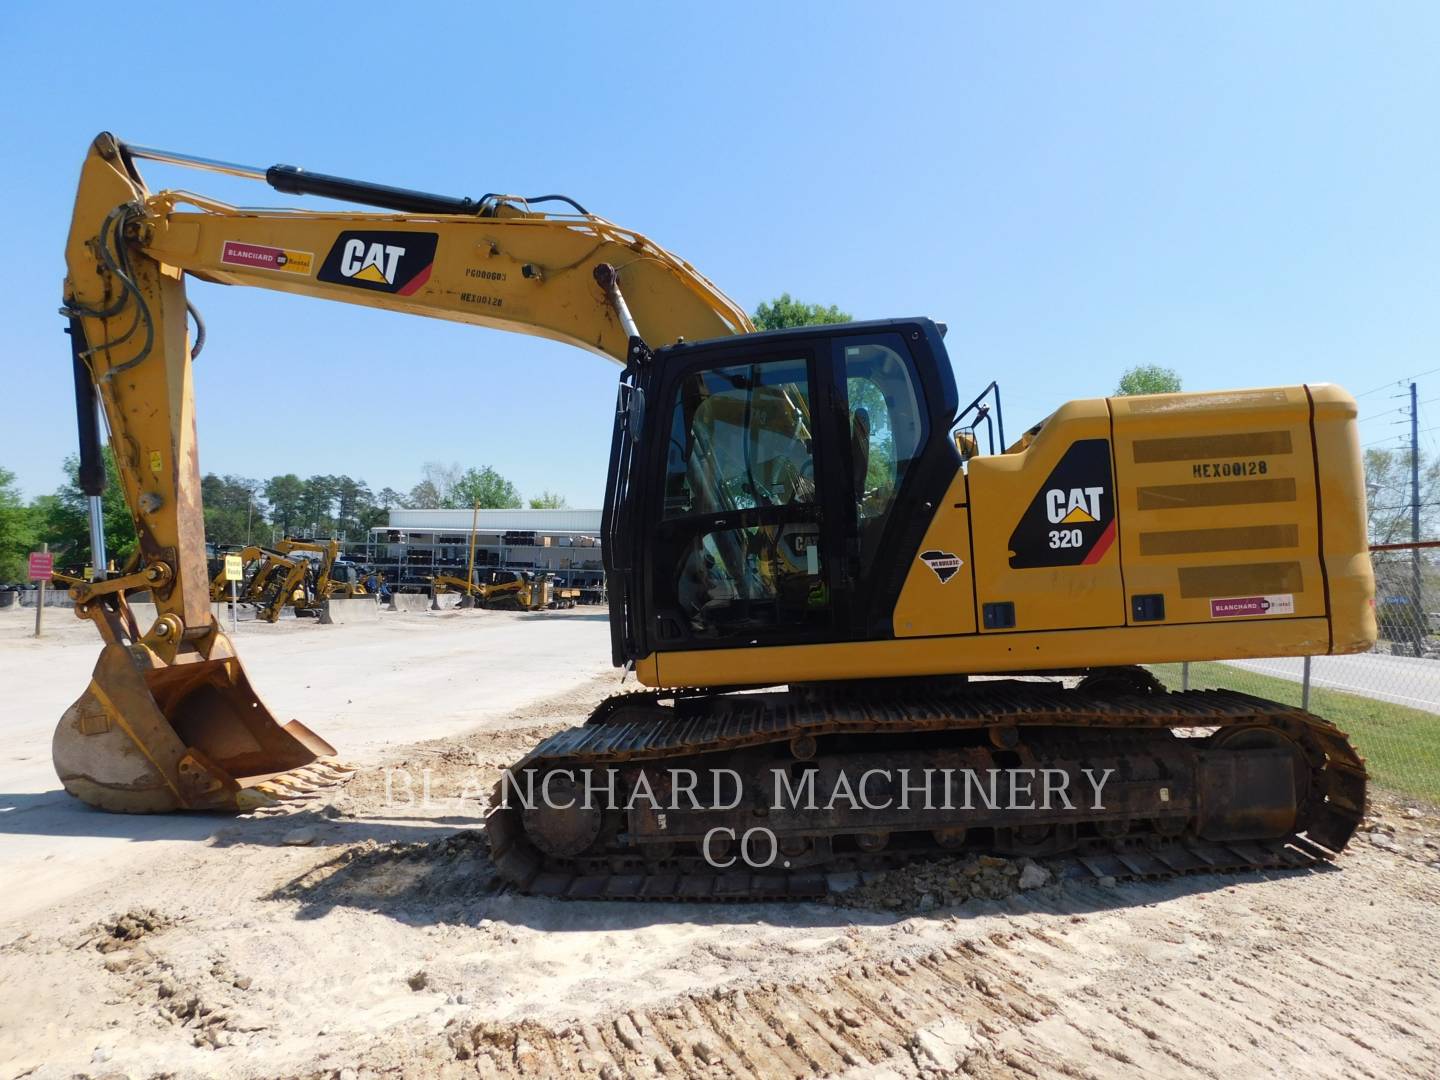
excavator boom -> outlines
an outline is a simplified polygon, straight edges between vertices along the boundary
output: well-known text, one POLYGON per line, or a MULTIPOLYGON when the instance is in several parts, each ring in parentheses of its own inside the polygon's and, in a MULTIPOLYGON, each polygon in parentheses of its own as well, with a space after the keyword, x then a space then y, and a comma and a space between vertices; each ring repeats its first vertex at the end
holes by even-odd
MULTIPOLYGON (((203 344, 203 324, 186 295, 185 278, 307 295, 545 337, 625 362, 638 317, 653 344, 746 332, 752 328, 743 311, 682 260, 640 235, 583 212, 550 216, 509 195, 456 200, 315 174, 287 166, 253 169, 127 145, 106 133, 95 139, 83 164, 67 248, 63 312, 69 320, 81 449, 81 487, 92 497, 104 489, 99 417, 103 414, 138 538, 139 565, 135 572, 74 587, 78 615, 94 620, 107 644, 90 686, 57 728, 53 756, 69 791, 107 809, 231 808, 264 800, 288 782, 280 775, 322 765, 333 749, 296 722, 280 727, 253 692, 210 608, 192 371, 203 344), (395 213, 241 209, 183 191, 150 192, 136 165, 146 159, 265 180, 278 190, 381 204, 395 213), (158 613, 153 626, 139 626, 125 594, 148 590, 158 613)), ((273 552, 263 584, 285 577, 264 617, 273 617, 304 564, 273 552)))

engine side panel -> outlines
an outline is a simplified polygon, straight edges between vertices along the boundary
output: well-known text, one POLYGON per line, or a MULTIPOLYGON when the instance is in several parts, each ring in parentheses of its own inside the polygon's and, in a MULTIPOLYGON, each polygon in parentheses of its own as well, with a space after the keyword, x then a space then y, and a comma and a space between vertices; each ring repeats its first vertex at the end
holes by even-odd
MULTIPOLYGON (((1320 617, 1327 615, 1325 580, 1320 561, 1319 522, 1309 398, 1304 386, 1185 394, 1150 395, 1109 399, 1114 421, 1114 448, 1122 488, 1121 543, 1126 588, 1130 596, 1163 596, 1165 623, 1320 617)), ((1328 635, 1313 650, 1328 651, 1328 635)), ((1128 621, 1139 622, 1132 604, 1128 621)))

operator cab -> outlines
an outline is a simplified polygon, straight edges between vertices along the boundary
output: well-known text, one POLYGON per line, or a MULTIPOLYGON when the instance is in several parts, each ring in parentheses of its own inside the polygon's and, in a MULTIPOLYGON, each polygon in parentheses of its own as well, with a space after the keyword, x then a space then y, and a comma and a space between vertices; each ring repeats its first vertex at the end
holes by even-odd
POLYGON ((618 659, 636 659, 652 652, 757 644, 799 644, 889 636, 894 603, 938 500, 943 498, 960 461, 948 436, 957 411, 956 386, 938 326, 926 318, 800 328, 669 346, 624 374, 607 505, 605 558, 610 579, 618 659))

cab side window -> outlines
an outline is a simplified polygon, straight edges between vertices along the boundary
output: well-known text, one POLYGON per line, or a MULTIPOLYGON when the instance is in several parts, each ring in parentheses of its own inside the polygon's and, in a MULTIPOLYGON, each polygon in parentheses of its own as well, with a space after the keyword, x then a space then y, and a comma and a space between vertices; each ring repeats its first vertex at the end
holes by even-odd
POLYGON ((843 339, 837 346, 847 398, 851 472, 851 496, 854 500, 861 547, 862 573, 872 565, 885 527, 908 469, 919 455, 925 439, 925 421, 911 368, 902 344, 896 335, 881 335, 872 340, 843 339))

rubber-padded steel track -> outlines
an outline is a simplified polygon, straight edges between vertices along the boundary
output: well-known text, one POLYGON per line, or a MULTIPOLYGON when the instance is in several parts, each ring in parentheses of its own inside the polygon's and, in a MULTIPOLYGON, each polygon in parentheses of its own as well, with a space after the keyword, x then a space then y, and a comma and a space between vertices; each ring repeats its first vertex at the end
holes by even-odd
MULTIPOLYGON (((1249 695, 1215 690, 1104 696, 1038 682, 992 681, 962 687, 696 695, 665 703, 675 692, 621 694, 602 702, 585 725, 552 735, 509 769, 513 776, 531 769, 647 763, 686 764, 697 757, 812 736, 859 735, 879 737, 1000 727, 1086 729, 1090 732, 1257 727, 1273 730, 1299 747, 1311 771, 1291 836, 1268 841, 1212 842, 1187 833, 1171 838, 1119 839, 1067 854, 1052 863, 1064 877, 1160 878, 1181 874, 1301 867, 1332 859, 1345 845, 1363 817, 1366 779, 1363 762, 1338 728, 1306 712, 1249 695)), ((486 825, 498 873, 521 889, 534 894, 581 899, 768 900, 817 898, 828 892, 827 868, 724 872, 690 861, 654 867, 640 858, 598 869, 595 861, 553 859, 542 854, 527 836, 521 810, 513 806, 492 809, 486 825)), ((953 855, 937 846, 931 851, 907 851, 904 859, 953 855)))

